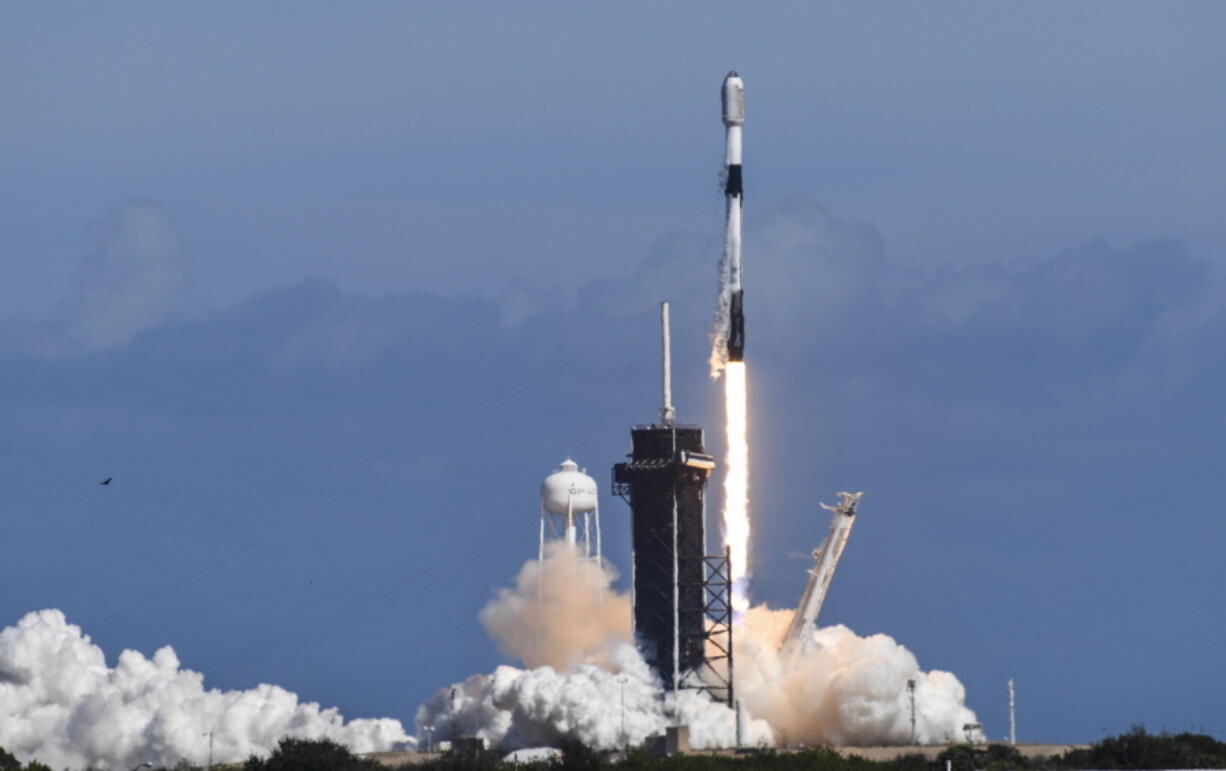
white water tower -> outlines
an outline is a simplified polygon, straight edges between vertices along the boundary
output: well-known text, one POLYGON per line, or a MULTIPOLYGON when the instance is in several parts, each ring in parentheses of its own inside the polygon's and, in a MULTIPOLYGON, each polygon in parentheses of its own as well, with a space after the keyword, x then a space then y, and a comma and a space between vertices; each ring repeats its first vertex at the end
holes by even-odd
POLYGON ((579 548, 581 556, 601 562, 601 541, 597 483, 572 460, 568 458, 541 484, 539 559, 543 559, 546 540, 563 540, 579 548))

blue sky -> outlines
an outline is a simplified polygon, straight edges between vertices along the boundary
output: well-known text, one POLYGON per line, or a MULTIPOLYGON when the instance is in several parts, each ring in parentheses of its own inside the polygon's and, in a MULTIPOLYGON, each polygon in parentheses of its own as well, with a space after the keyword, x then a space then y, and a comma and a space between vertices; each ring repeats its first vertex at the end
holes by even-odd
MULTIPOLYGON (((564 455, 574 455, 602 484, 627 447, 627 428, 656 414, 655 304, 675 302, 677 400, 682 418, 719 426, 718 393, 705 376, 705 330, 712 306, 722 213, 717 86, 729 68, 746 77, 746 285, 751 379, 756 598, 790 606, 826 524, 815 504, 846 488, 869 491, 823 618, 898 638, 927 666, 954 670, 992 737, 1006 733, 1004 680, 1016 678, 1023 739, 1089 741, 1133 724, 1226 733, 1214 684, 1223 680, 1219 499, 1222 363, 1226 98, 1220 37, 1226 9, 1211 3, 892 4, 360 4, 19 4, 0 10, 0 477, 1 623, 39 607, 60 607, 110 653, 170 644, 217 688, 275 682, 347 713, 406 718, 435 689, 497 662, 475 614, 535 549, 536 485, 564 455)), ((625 507, 604 496, 605 543, 620 566, 629 564, 625 507)))

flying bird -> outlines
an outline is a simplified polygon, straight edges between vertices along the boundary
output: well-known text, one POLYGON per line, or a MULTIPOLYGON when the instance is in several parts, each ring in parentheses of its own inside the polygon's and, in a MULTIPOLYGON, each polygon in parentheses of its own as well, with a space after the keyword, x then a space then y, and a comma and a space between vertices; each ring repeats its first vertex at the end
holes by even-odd
POLYGON ((112 481, 112 477, 109 477, 98 484, 102 485, 109 485, 112 481))

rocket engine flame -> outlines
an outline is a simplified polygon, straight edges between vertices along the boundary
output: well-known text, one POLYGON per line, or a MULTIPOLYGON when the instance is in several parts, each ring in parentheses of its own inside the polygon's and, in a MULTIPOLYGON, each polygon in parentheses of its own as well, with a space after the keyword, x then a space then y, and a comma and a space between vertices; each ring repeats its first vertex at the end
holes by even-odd
POLYGON ((750 529, 748 497, 747 385, 746 367, 743 361, 728 361, 724 368, 727 454, 724 484, 724 502, 723 519, 724 541, 730 552, 732 581, 732 602, 734 611, 739 615, 749 608, 748 586, 750 529))

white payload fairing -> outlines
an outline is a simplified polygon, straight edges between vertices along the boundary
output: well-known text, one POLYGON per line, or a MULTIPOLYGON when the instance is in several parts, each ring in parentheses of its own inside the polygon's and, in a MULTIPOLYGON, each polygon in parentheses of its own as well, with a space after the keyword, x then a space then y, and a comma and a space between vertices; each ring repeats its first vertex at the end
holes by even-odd
POLYGON ((850 534, 862 492, 853 493, 841 492, 838 506, 820 505, 834 514, 827 536, 813 553, 815 563, 800 602, 793 616, 781 648, 781 655, 785 661, 803 652, 813 639, 813 630, 833 576, 850 534))
POLYGON ((742 278, 741 232, 743 201, 742 148, 742 128, 745 119, 744 82, 734 70, 725 77, 721 90, 722 116, 726 132, 725 177, 726 217, 726 233, 725 256, 727 271, 727 282, 724 290, 727 294, 728 326, 726 344, 727 361, 742 361, 745 341, 742 278))

